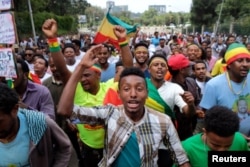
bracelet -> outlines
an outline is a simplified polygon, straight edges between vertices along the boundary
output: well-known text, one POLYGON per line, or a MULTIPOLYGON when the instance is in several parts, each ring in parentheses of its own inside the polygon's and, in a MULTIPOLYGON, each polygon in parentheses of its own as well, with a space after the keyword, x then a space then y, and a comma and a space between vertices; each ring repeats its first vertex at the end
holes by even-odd
POLYGON ((50 52, 56 52, 60 51, 60 45, 57 39, 58 38, 50 38, 52 39, 48 39, 48 43, 50 52))
POLYGON ((123 39, 119 39, 118 42, 118 43, 120 47, 124 47, 124 46, 128 45, 128 40, 125 38, 121 38, 123 39))

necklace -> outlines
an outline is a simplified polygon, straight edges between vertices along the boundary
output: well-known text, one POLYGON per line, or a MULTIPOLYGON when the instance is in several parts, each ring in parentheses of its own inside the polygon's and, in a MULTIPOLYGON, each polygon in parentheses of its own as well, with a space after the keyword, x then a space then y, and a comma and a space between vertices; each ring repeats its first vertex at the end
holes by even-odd
POLYGON ((226 72, 226 76, 228 84, 229 87, 232 93, 238 96, 242 93, 246 85, 247 81, 247 79, 245 78, 242 85, 241 90, 237 92, 235 92, 232 86, 228 72, 226 72))

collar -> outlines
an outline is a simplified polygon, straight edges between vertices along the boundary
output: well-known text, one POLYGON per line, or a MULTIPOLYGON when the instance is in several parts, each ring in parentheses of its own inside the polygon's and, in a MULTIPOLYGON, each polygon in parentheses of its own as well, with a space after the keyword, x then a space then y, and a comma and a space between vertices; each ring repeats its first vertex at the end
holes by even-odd
POLYGON ((63 82, 61 81, 56 81, 53 75, 52 78, 52 84, 59 85, 63 85, 63 82))

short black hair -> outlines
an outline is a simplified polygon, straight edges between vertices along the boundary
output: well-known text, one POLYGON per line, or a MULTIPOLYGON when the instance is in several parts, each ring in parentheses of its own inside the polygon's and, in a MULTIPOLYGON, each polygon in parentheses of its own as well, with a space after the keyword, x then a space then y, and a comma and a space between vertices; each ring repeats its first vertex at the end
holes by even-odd
POLYGON ((144 42, 140 42, 136 44, 135 44, 134 49, 135 51, 137 47, 142 46, 148 49, 148 44, 144 42))
POLYGON ((195 69, 195 65, 201 63, 205 65, 205 68, 207 68, 207 67, 206 63, 202 60, 198 60, 194 61, 194 64, 192 66, 192 70, 194 71, 195 69))
POLYGON ((15 61, 21 65, 22 72, 23 71, 25 73, 29 73, 29 71, 30 71, 28 66, 26 62, 25 61, 21 59, 17 59, 17 61, 15 61))
POLYGON ((2 83, 0 83, 0 111, 5 113, 6 114, 10 114, 12 109, 13 109, 16 104, 18 104, 19 98, 18 94, 14 91, 14 89, 9 88, 6 84, 2 83))
POLYGON ((81 48, 81 44, 80 40, 76 39, 75 39, 71 41, 73 42, 71 43, 73 43, 80 48, 81 48))
POLYGON ((220 106, 215 106, 206 111, 206 113, 204 122, 205 124, 205 128, 207 132, 212 132, 222 137, 228 137, 234 135, 234 133, 238 131, 239 129, 239 119, 236 113, 234 112, 230 109, 226 107, 220 106))
POLYGON ((71 48, 75 51, 74 52, 76 51, 74 45, 71 43, 66 43, 64 46, 63 50, 62 48, 62 53, 64 53, 66 48, 71 48))
POLYGON ((164 59, 167 64, 167 61, 166 57, 162 54, 164 53, 157 52, 159 53, 156 53, 150 58, 148 62, 148 67, 150 65, 153 59, 159 57, 157 58, 161 58, 164 59))
POLYGON ((120 83, 122 79, 123 78, 131 75, 135 75, 144 79, 146 87, 147 87, 146 79, 144 74, 141 69, 140 69, 137 67, 128 67, 130 68, 125 68, 122 72, 120 76, 118 84, 118 88, 120 89, 120 83))

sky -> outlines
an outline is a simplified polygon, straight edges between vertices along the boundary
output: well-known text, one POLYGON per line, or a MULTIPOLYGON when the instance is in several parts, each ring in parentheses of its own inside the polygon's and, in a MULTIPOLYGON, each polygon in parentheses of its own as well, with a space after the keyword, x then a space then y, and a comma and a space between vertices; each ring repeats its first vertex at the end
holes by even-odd
MULTIPOLYGON (((137 13, 138 12, 142 13, 146 10, 148 10, 148 6, 151 5, 166 5, 167 11, 168 12, 170 11, 175 12, 189 12, 192 1, 193 0, 111 0, 115 2, 115 5, 128 5, 128 7, 129 11, 137 13)), ((108 0, 87 0, 87 2, 91 4, 93 6, 98 6, 102 8, 106 8, 106 1, 108 0)))

